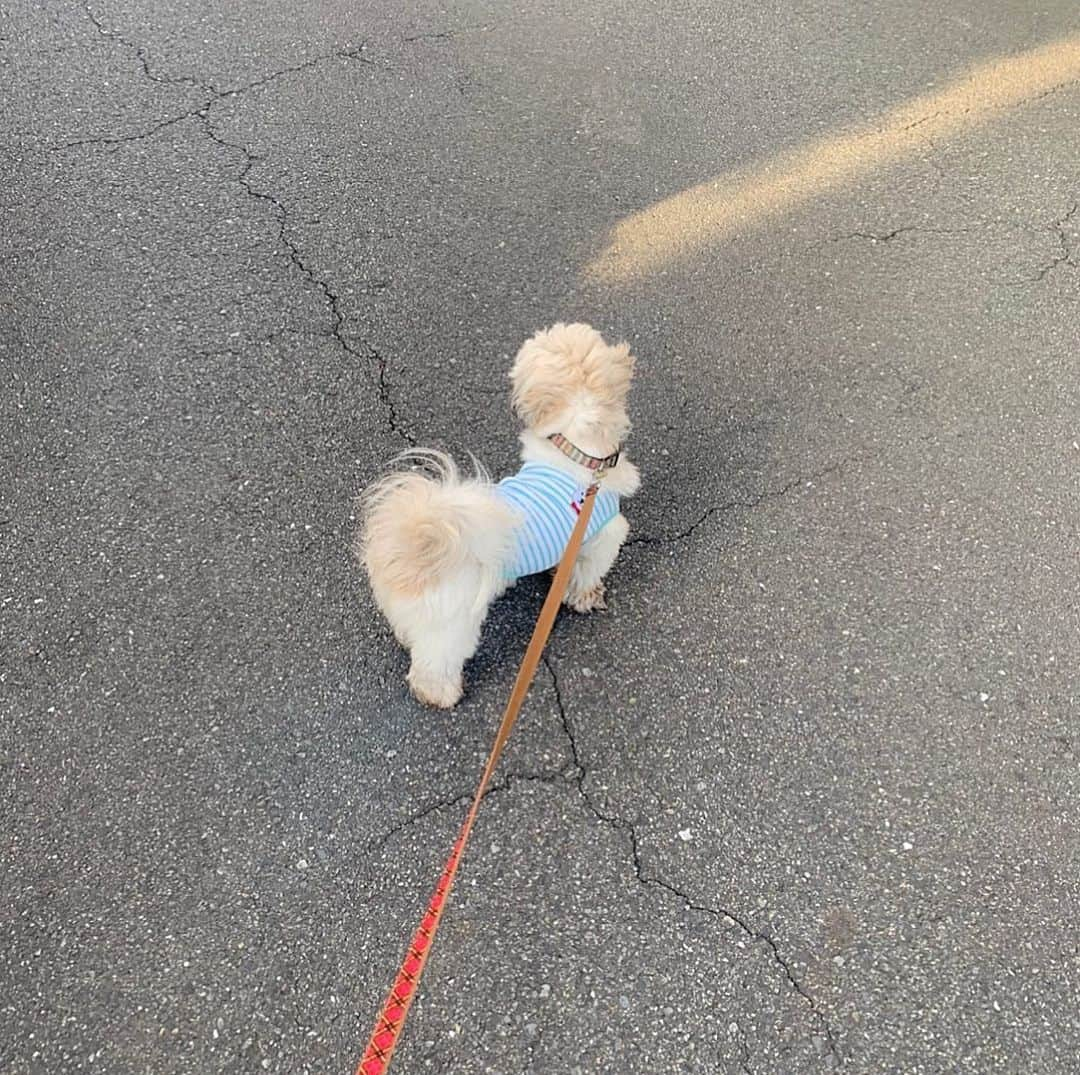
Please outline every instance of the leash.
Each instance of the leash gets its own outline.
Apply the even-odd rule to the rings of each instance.
[[[592,511],[602,469],[584,494],[576,522],[537,620],[469,810],[442,874],[402,962],[356,1071],[356,1075],[385,1075],[404,1025],[456,875],[457,869],[490,779],[524,702],[566,590]]]

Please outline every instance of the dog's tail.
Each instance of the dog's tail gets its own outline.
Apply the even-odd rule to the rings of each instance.
[[[411,469],[390,474],[371,487],[362,498],[363,522],[356,550],[374,585],[404,596],[417,596],[472,563],[480,569],[498,571],[512,554],[514,533],[519,520],[509,505],[494,493],[490,480],[478,463],[473,478],[463,478],[451,457],[435,450],[418,449],[406,453],[398,460],[411,464]]]

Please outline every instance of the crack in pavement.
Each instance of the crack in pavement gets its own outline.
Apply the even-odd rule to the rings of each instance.
[[[400,821],[386,831],[371,838],[365,846],[366,853],[370,854],[383,848],[397,835],[431,815],[450,808],[470,803],[475,793],[474,789],[461,792],[429,804]],[[577,780],[577,774],[567,772],[568,766],[557,769],[533,771],[519,770],[506,773],[501,780],[492,782],[486,790],[482,801],[486,801],[493,794],[510,790],[516,783],[543,783],[548,784],[571,783]]]
[[[185,120],[201,116],[213,101],[212,100],[187,111],[157,122],[149,128],[123,135],[105,135],[76,139],[48,146],[45,152],[56,153],[85,146],[99,146],[121,145],[139,141],[152,137],[166,129]]]
[[[543,663],[551,678],[557,707],[579,775],[572,780],[584,805],[595,818],[627,836],[635,875],[641,885],[659,888],[681,901],[688,910],[710,916],[721,923],[736,926],[752,941],[764,944],[768,949],[772,959],[781,969],[789,985],[810,1010],[817,1025],[821,1028],[828,1049],[838,1063],[843,1062],[830,1021],[796,976],[789,961],[784,957],[775,941],[767,934],[755,928],[743,917],[728,910],[699,903],[693,897],[657,874],[646,874],[641,855],[640,843],[635,823],[616,814],[606,814],[595,802],[585,785],[589,771],[582,762],[572,725],[560,689],[556,672],[548,656],[544,654]]]
[[[207,108],[198,113],[206,134],[217,145],[242,155],[244,163],[236,179],[249,197],[270,206],[278,222],[278,238],[284,247],[289,260],[305,279],[320,292],[331,316],[330,335],[343,352],[365,362],[374,362],[376,369],[376,383],[380,402],[386,413],[389,430],[410,446],[416,446],[415,438],[401,425],[387,375],[388,364],[380,353],[365,344],[360,349],[352,343],[344,331],[345,319],[339,296],[326,277],[318,273],[307,264],[299,247],[288,233],[289,213],[283,202],[273,194],[254,187],[248,174],[262,159],[244,144],[230,141],[215,128],[213,119]]]
[[[887,243],[893,241],[902,235],[922,230],[915,226],[900,226],[889,232],[880,234],[857,231],[841,236],[836,237],[830,241],[835,242],[858,238],[868,239],[874,243]]]
[[[428,41],[447,41],[466,34],[485,32],[489,32],[495,28],[493,24],[485,23],[437,31],[421,32],[413,35],[401,37],[404,43],[412,43]]]
[[[584,763],[554,665],[548,655],[544,654],[541,661],[551,680],[557,712],[569,747],[572,764],[561,768],[536,772],[510,772],[487,790],[484,797],[513,788],[514,783],[535,781],[574,787],[581,802],[594,818],[627,837],[636,881],[644,887],[658,888],[679,901],[690,911],[703,914],[730,928],[738,928],[750,941],[764,945],[792,991],[809,1010],[831,1055],[841,1064],[842,1058],[831,1022],[796,975],[791,964],[772,937],[753,926],[746,918],[727,909],[701,903],[684,890],[655,873],[647,873],[642,858],[640,839],[635,823],[617,814],[605,812],[596,802],[585,784],[591,772]],[[443,810],[462,806],[472,799],[473,791],[464,791],[428,804],[369,841],[365,848],[368,854],[380,850],[397,835],[426,818]],[[743,1070],[749,1071],[749,1047],[743,1034]]]
[[[94,13],[89,4],[84,2],[83,7],[87,15],[100,34],[107,39],[116,41],[135,55],[146,78],[161,85],[187,85],[200,89],[205,95],[203,102],[196,107],[166,118],[143,130],[121,135],[106,135],[75,139],[46,147],[46,151],[51,153],[89,145],[117,145],[149,138],[166,128],[189,118],[204,115],[212,106],[220,101],[238,97],[254,89],[260,88],[288,75],[304,72],[329,61],[347,59],[374,66],[374,62],[361,55],[367,43],[337,49],[317,55],[303,62],[277,69],[241,85],[228,89],[221,89],[213,83],[189,76],[169,76],[157,74],[151,69],[145,48],[128,40],[118,31],[107,28]]]
[[[169,76],[156,74],[151,70],[149,60],[145,48],[126,39],[120,31],[107,28],[94,11],[88,2],[84,2],[83,7],[88,17],[101,35],[107,39],[116,41],[134,53],[141,65],[145,76],[152,81],[168,85],[188,84],[207,91],[212,88],[201,80],[188,76]]]
[[[960,235],[981,232],[994,225],[984,223],[979,227],[956,228],[936,228],[917,225],[899,226],[887,232],[855,231],[819,240],[813,244],[816,249],[829,244],[864,238],[875,245],[890,243],[905,235],[916,233],[944,235]],[[1066,213],[1051,224],[1050,228],[1055,232],[1060,251],[1052,256],[1049,261],[1038,269],[1034,276],[1017,282],[1021,284],[1040,283],[1060,266],[1065,265],[1071,268],[1079,268],[1066,227],[1080,207],[1080,202],[1074,202]],[[1014,229],[1027,231],[1027,227],[1013,225]]]
[[[463,804],[472,798],[473,792],[465,791],[448,798],[431,803],[397,823],[389,829],[371,838],[365,848],[366,853],[370,854],[383,848],[397,835],[431,815],[445,809]]]
[[[1054,255],[1046,265],[1041,268],[1029,282],[1034,283],[1041,282],[1062,264],[1066,265],[1072,268],[1080,268],[1078,264],[1074,259],[1070,238],[1066,228],[1080,207],[1080,202],[1074,202],[1069,210],[1051,225],[1056,234],[1060,248],[1058,254]]]
[[[846,460],[841,460],[808,475],[800,475],[778,489],[764,491],[756,497],[746,500],[734,499],[708,508],[692,523],[684,529],[673,534],[661,535],[645,535],[630,538],[624,546],[671,544],[679,543],[689,537],[702,525],[716,514],[742,509],[752,509],[768,501],[782,498],[803,485],[810,485],[815,481],[839,471]]]
[[[880,233],[860,231],[855,231],[831,237],[818,241],[814,246],[819,247],[825,245],[857,239],[869,240],[874,244],[886,244],[894,241],[904,235],[912,233],[951,235],[970,234],[984,229],[978,228],[937,228],[918,225],[899,226],[887,232]]]
[[[939,108],[897,128],[897,133],[902,134],[912,131],[940,117],[967,116],[974,112],[974,106],[970,105],[958,108]],[[1075,85],[1080,85],[1080,79],[1069,77],[1035,94],[1025,97],[1021,97],[1009,103],[1009,110],[1014,111],[1045,99]]]
[[[299,247],[288,233],[289,213],[279,198],[254,186],[248,175],[261,159],[245,145],[226,139],[216,128],[210,110],[219,102],[234,98],[288,75],[308,71],[328,61],[346,59],[372,64],[362,53],[365,43],[322,53],[303,62],[275,70],[232,89],[222,90],[212,83],[185,76],[163,76],[152,71],[145,48],[130,41],[119,32],[106,27],[87,2],[82,5],[88,17],[101,35],[120,44],[135,55],[146,78],[156,83],[196,86],[207,95],[198,106],[158,122],[145,130],[127,134],[79,139],[49,147],[50,152],[88,145],[116,145],[148,138],[171,126],[197,117],[209,139],[219,146],[242,155],[244,162],[237,180],[250,198],[270,206],[278,222],[278,237],[293,265],[322,295],[331,317],[330,334],[344,354],[375,365],[378,396],[386,414],[389,430],[411,447],[417,442],[401,424],[388,375],[388,362],[376,349],[366,346],[359,348],[352,343],[344,331],[345,319],[339,296],[328,280],[307,264]]]

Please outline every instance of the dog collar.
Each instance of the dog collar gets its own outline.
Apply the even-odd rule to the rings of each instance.
[[[574,462],[594,472],[610,469],[617,465],[620,455],[619,449],[605,457],[599,457],[593,456],[579,449],[560,433],[553,433],[547,439],[565,455]]]

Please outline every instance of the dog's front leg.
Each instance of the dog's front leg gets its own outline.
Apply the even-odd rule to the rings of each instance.
[[[621,512],[583,545],[574,566],[564,603],[578,612],[583,613],[606,608],[604,578],[614,563],[619,551],[629,532],[629,524]]]

